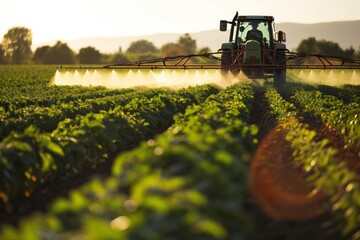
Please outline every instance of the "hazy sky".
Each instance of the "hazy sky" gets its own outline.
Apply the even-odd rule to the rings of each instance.
[[[40,43],[52,40],[63,40],[84,37],[104,36],[106,37],[144,35],[169,32],[176,33],[196,32],[204,30],[217,29],[221,19],[230,20],[238,10],[240,15],[274,15],[276,22],[287,22],[310,23],[350,20],[360,20],[360,0],[246,0],[147,0],[133,0],[129,1],[123,0],[61,0],[57,1],[51,0],[0,0],[0,42],[6,31],[15,26],[23,26],[32,30],[33,36],[33,43]]]

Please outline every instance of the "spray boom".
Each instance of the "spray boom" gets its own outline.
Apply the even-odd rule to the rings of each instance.
[[[195,83],[198,84],[221,81],[231,75],[231,82],[237,79],[246,80],[258,78],[267,78],[279,72],[286,72],[286,70],[321,70],[353,70],[359,76],[357,72],[360,68],[360,60],[330,56],[284,51],[284,56],[280,61],[276,60],[276,52],[268,49],[262,49],[260,56],[264,59],[260,63],[252,62],[246,62],[246,55],[251,53],[252,49],[239,49],[241,50],[222,51],[199,54],[185,55],[151,59],[143,60],[132,62],[112,64],[101,66],[62,66],[58,67],[57,75],[55,79],[63,79],[60,81],[55,81],[56,84],[78,84],[87,86],[92,85],[103,85],[113,87],[130,87],[139,85],[152,86],[186,85]],[[224,63],[223,56],[237,56],[231,61]],[[124,83],[131,80],[131,83]]]
[[[111,64],[103,66],[61,66],[56,69],[60,70],[93,69],[149,69],[153,70],[158,69],[232,69],[257,69],[264,70],[293,69],[360,69],[360,60],[354,59],[331,56],[293,52],[285,51],[286,57],[282,62],[271,61],[272,57],[275,53],[270,51],[263,52],[264,58],[268,58],[269,63],[265,64],[247,63],[243,61],[236,61],[236,63],[231,63],[225,66],[221,62],[221,55],[224,51],[218,51],[200,54],[184,55],[169,57],[142,60],[131,62]],[[244,49],[238,50],[226,51],[227,52],[232,55],[244,55]],[[247,51],[251,51],[251,49],[247,49]]]

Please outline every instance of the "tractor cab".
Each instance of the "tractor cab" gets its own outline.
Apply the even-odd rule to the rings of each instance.
[[[280,65],[285,65],[286,59],[285,51],[287,51],[285,43],[286,39],[286,35],[281,31],[274,33],[274,17],[270,16],[238,16],[237,12],[232,21],[222,20],[220,22],[220,31],[227,31],[228,24],[230,27],[229,42],[223,43],[221,47],[222,55],[221,59],[222,69],[229,70],[236,73],[241,70],[251,77],[251,72],[256,77],[263,77],[264,73],[273,73],[273,71],[264,71],[264,69],[270,69]]]
[[[229,42],[222,45],[221,49],[234,49],[243,47],[247,41],[256,41],[260,44],[262,48],[275,50],[276,49],[286,49],[284,42],[286,41],[286,37],[285,33],[281,31],[274,33],[274,17],[270,16],[238,16],[238,12],[232,21],[220,20],[220,31],[227,31],[227,25],[230,24],[231,26],[229,37]]]
[[[252,19],[253,20],[247,20],[240,22],[239,21],[239,25],[237,35],[235,41],[237,41],[237,45],[244,45],[246,42],[251,41],[255,41],[259,43],[262,47],[263,48],[268,48],[273,45],[273,41],[270,41],[273,39],[272,34],[272,26],[269,22],[265,21]]]
[[[243,17],[239,19],[234,41],[237,47],[245,50],[244,55],[244,63],[249,64],[261,64],[263,58],[264,50],[271,48],[272,50],[274,45],[272,29],[272,21],[268,19],[262,19],[258,17]]]

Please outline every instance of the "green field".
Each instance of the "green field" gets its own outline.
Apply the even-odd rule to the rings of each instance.
[[[211,83],[174,90],[163,88],[142,88],[108,89],[104,87],[58,86],[50,84],[56,70],[56,66],[0,66],[0,192],[1,224],[0,239],[275,239],[360,239],[360,188],[359,184],[360,160],[360,85],[329,86],[289,81],[280,88],[275,88],[271,82],[236,83],[224,89]],[[108,166],[109,171],[94,178],[100,166]],[[84,178],[82,186],[69,187],[76,178]],[[65,196],[51,192],[53,187],[69,193]],[[42,205],[41,213],[35,213],[38,205]],[[41,198],[45,188],[44,202],[35,200]],[[48,198],[49,192],[56,197]]]

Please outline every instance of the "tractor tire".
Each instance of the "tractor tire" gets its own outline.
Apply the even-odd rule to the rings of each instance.
[[[223,52],[221,58],[221,72],[223,76],[229,76],[229,72],[230,73],[235,76],[238,75],[241,70],[242,69],[236,68],[234,68],[234,57],[232,56],[232,52]]]
[[[230,69],[229,67],[232,63],[233,59],[232,61],[232,53],[225,50],[225,52],[222,52],[221,59],[221,70],[222,74],[226,74],[228,73]]]
[[[285,51],[277,51],[276,54],[275,59],[276,63],[280,65],[281,69],[278,69],[274,71],[274,83],[275,87],[282,87],[286,82],[286,56]]]

